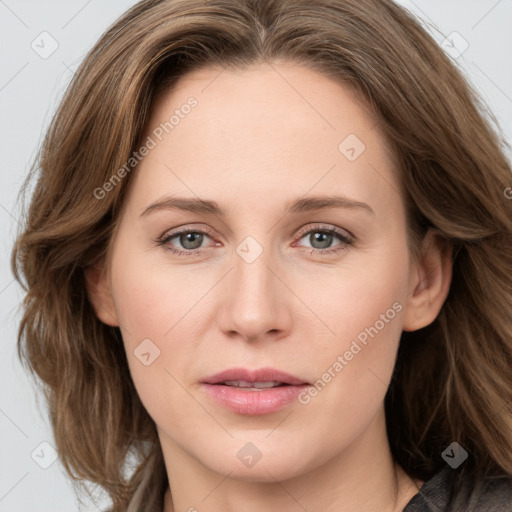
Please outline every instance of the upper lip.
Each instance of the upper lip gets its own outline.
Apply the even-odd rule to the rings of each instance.
[[[290,374],[274,368],[267,367],[253,370],[242,368],[235,368],[227,369],[206,378],[201,382],[211,384],[218,384],[227,381],[267,382],[275,381],[291,385],[296,385],[307,384],[307,382]]]

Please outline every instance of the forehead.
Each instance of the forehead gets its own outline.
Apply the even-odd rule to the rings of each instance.
[[[171,88],[161,92],[153,105],[143,140],[150,136],[156,143],[140,163],[136,173],[137,189],[149,200],[162,193],[186,193],[206,197],[213,192],[228,199],[229,192],[240,198],[268,202],[281,189],[283,201],[287,200],[285,191],[289,190],[291,195],[303,195],[313,188],[315,193],[340,192],[364,200],[383,195],[381,189],[395,201],[398,188],[393,158],[379,129],[378,120],[353,88],[330,79],[309,68],[288,62],[256,65],[245,69],[234,70],[211,66],[203,67],[184,76]],[[194,98],[195,106],[190,108],[190,98]]]
[[[367,103],[352,85],[335,81],[309,68],[290,62],[257,64],[243,69],[231,69],[214,66],[204,66],[181,77],[173,87],[160,93],[152,108],[153,115],[148,127],[168,118],[170,112],[179,111],[192,95],[198,100],[198,108],[193,108],[193,121],[186,124],[202,124],[209,130],[208,135],[231,133],[240,128],[252,135],[270,135],[275,139],[284,140],[278,129],[283,128],[295,134],[307,126],[309,134],[313,139],[318,133],[332,135],[335,140],[350,133],[372,131],[378,126],[378,118],[370,110]],[[175,136],[179,130],[173,130]]]

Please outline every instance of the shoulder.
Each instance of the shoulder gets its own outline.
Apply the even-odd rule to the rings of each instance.
[[[430,512],[434,510],[440,512],[512,512],[512,478],[500,477],[488,477],[471,486],[462,484],[462,488],[455,492],[454,487],[457,472],[451,468],[445,467],[429,480],[424,483],[420,490],[409,502],[402,512]]]

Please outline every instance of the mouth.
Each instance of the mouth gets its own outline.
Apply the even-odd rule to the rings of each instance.
[[[227,380],[217,384],[228,386],[235,387],[239,388],[243,390],[254,391],[260,391],[264,389],[268,389],[272,388],[285,386],[289,386],[290,384],[285,383],[277,381],[256,382],[252,382],[240,380]]]
[[[203,388],[216,404],[238,414],[253,415],[261,415],[276,412],[295,401],[300,393],[311,384],[304,380],[282,371],[271,368],[264,368],[256,370],[250,370],[242,368],[233,368],[208,377],[201,382]]]
[[[300,385],[309,383],[302,379],[286,372],[272,368],[263,368],[252,370],[244,368],[231,368],[212,375],[201,381],[207,384],[218,384],[245,388],[250,387],[254,387],[258,389],[272,387],[287,385]]]

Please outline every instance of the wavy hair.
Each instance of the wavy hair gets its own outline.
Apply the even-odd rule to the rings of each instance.
[[[36,181],[12,255],[12,270],[26,292],[18,338],[18,355],[43,387],[60,460],[76,485],[85,480],[99,484],[112,500],[112,511],[161,511],[168,480],[155,425],[140,401],[130,375],[119,329],[99,322],[87,297],[84,269],[108,257],[111,238],[134,169],[100,199],[97,192],[138,148],[155,96],[191,70],[208,64],[241,70],[259,62],[293,61],[358,90],[375,114],[394,153],[407,212],[408,236],[414,255],[427,229],[434,229],[453,249],[453,276],[449,294],[436,320],[426,328],[402,334],[395,370],[385,400],[388,436],[393,456],[409,475],[425,481],[445,465],[440,453],[455,440],[470,454],[458,473],[459,480],[476,484],[487,475],[512,477],[512,201],[505,196],[512,177],[498,123],[452,61],[412,15],[389,0],[144,0],[134,5],[110,26],[84,59],[68,87],[50,125],[25,184]]]

